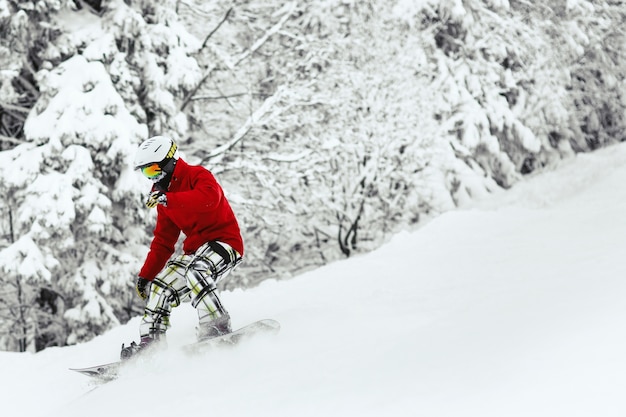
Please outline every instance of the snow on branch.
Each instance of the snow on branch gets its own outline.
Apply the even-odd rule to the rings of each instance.
[[[305,151],[297,154],[287,155],[272,154],[262,158],[264,160],[287,163],[295,162],[306,158],[311,155],[312,151]]]
[[[247,58],[259,49],[270,37],[279,32],[286,21],[287,21],[294,11],[296,6],[296,2],[292,2],[289,6],[287,11],[276,25],[275,25],[269,30],[260,38],[247,50],[242,53],[235,61],[235,65],[237,65]]]
[[[269,112],[280,97],[283,90],[280,87],[277,92],[272,96],[268,97],[258,109],[253,114],[249,116],[245,123],[239,128],[231,140],[215,149],[206,156],[201,162],[202,165],[209,160],[223,154],[229,150],[242,140],[248,132],[250,130],[255,126],[259,124],[264,117]]]
[[[24,107],[15,105],[8,103],[4,103],[0,102],[0,107],[9,110],[17,111],[23,113],[27,114],[29,113],[31,109]]]
[[[188,2],[183,0],[178,0],[178,5],[183,5],[187,7],[190,11],[197,15],[204,17],[209,17],[212,15],[211,14]]]
[[[220,58],[227,68],[232,71],[235,67],[257,51],[270,37],[279,32],[284,24],[293,13],[296,7],[297,2],[293,2],[288,6],[288,10],[283,16],[278,23],[271,28],[248,49],[242,53],[232,62],[218,51],[213,48],[215,55]],[[216,65],[212,65],[206,72],[197,84],[185,98],[180,107],[181,112],[185,108],[192,99],[195,94],[206,81],[217,67]],[[215,33],[228,17],[233,8],[228,10],[223,19],[214,30],[209,33],[202,46],[202,48],[206,48],[208,39]]]
[[[0,135],[0,142],[7,142],[15,144],[20,144],[27,143],[26,141],[20,140],[16,138],[10,137],[4,135]]]

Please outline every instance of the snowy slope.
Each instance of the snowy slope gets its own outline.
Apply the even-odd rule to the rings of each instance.
[[[626,301],[626,145],[579,157],[477,205],[443,215],[413,233],[401,233],[376,252],[335,263],[288,281],[269,281],[253,289],[222,294],[237,327],[259,318],[276,318],[283,325],[279,336],[254,339],[238,347],[192,358],[183,356],[175,347],[192,340],[196,314],[187,304],[174,312],[169,350],[141,367],[127,369],[119,379],[96,389],[87,377],[66,370],[116,359],[121,343],[137,338],[137,319],[91,342],[74,347],[50,349],[38,354],[0,353],[2,416],[271,416],[534,416],[626,416]]]

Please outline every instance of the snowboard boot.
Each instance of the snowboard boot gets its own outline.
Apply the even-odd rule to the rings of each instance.
[[[230,316],[226,314],[206,323],[199,323],[197,338],[199,342],[220,336],[227,334],[232,332]]]
[[[153,338],[148,336],[146,337],[142,337],[140,342],[137,344],[135,341],[131,342],[129,346],[122,345],[120,356],[120,360],[127,360],[135,356],[140,353],[144,353],[148,351],[151,351],[157,348],[165,348],[165,342],[164,337],[158,338]]]

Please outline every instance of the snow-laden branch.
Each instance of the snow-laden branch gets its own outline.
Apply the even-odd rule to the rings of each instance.
[[[270,37],[279,32],[284,24],[293,13],[297,4],[294,0],[287,8],[287,11],[276,25],[271,28],[248,49],[239,55],[233,62],[229,59],[221,54],[216,48],[212,48],[216,57],[219,57],[227,68],[232,71],[239,64],[257,51]],[[195,94],[206,81],[217,67],[216,65],[212,65],[198,83],[184,99],[180,107],[181,112],[185,108],[192,99]],[[223,23],[225,21],[232,10],[232,8],[227,11],[227,12],[223,19],[213,31],[206,38],[202,46],[203,49],[208,45],[207,42],[209,38]]]
[[[272,96],[268,97],[258,109],[253,114],[248,117],[246,121],[237,131],[230,141],[216,148],[207,155],[201,162],[202,165],[209,160],[218,156],[219,155],[224,153],[232,148],[245,137],[249,130],[258,124],[273,107],[280,97],[283,90],[280,87],[277,92]]]
[[[214,96],[196,96],[192,98],[193,101],[200,100],[207,100],[211,101],[216,100],[229,100],[227,99],[245,96],[249,95],[249,93],[245,92],[243,93],[236,93],[228,95]]]
[[[9,110],[17,111],[23,113],[27,114],[29,113],[31,109],[29,108],[13,105],[14,104],[4,103],[0,102],[0,107]]]
[[[277,162],[289,163],[298,161],[307,158],[313,151],[304,151],[297,154],[285,155],[271,154],[261,159],[266,160]]]
[[[2,135],[0,135],[0,141],[12,143],[20,145],[19,144],[27,143],[25,141],[21,140],[15,138]]]
[[[288,10],[283,16],[278,23],[271,28],[248,49],[241,54],[239,56],[235,61],[235,65],[237,65],[247,58],[259,49],[270,37],[279,32],[286,21],[287,21],[294,11],[297,3],[293,2],[288,6]]]
[[[212,17],[212,14],[201,9],[195,5],[183,0],[178,0],[178,5],[183,5],[187,7],[193,13],[202,17]]]

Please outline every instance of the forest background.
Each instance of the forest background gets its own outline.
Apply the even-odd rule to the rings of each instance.
[[[397,231],[410,228],[484,194],[507,188],[536,171],[548,169],[560,160],[626,140],[626,32],[626,1],[551,0],[536,2],[521,0],[250,0],[244,1],[0,0],[0,350],[33,351],[85,341],[143,311],[132,287],[152,235],[155,214],[142,204],[150,185],[130,166],[137,145],[150,135],[165,134],[178,141],[185,160],[210,168],[221,182],[239,218],[246,245],[246,261],[226,284],[226,288],[251,287],[266,279],[283,279],[329,262],[377,247]]]

